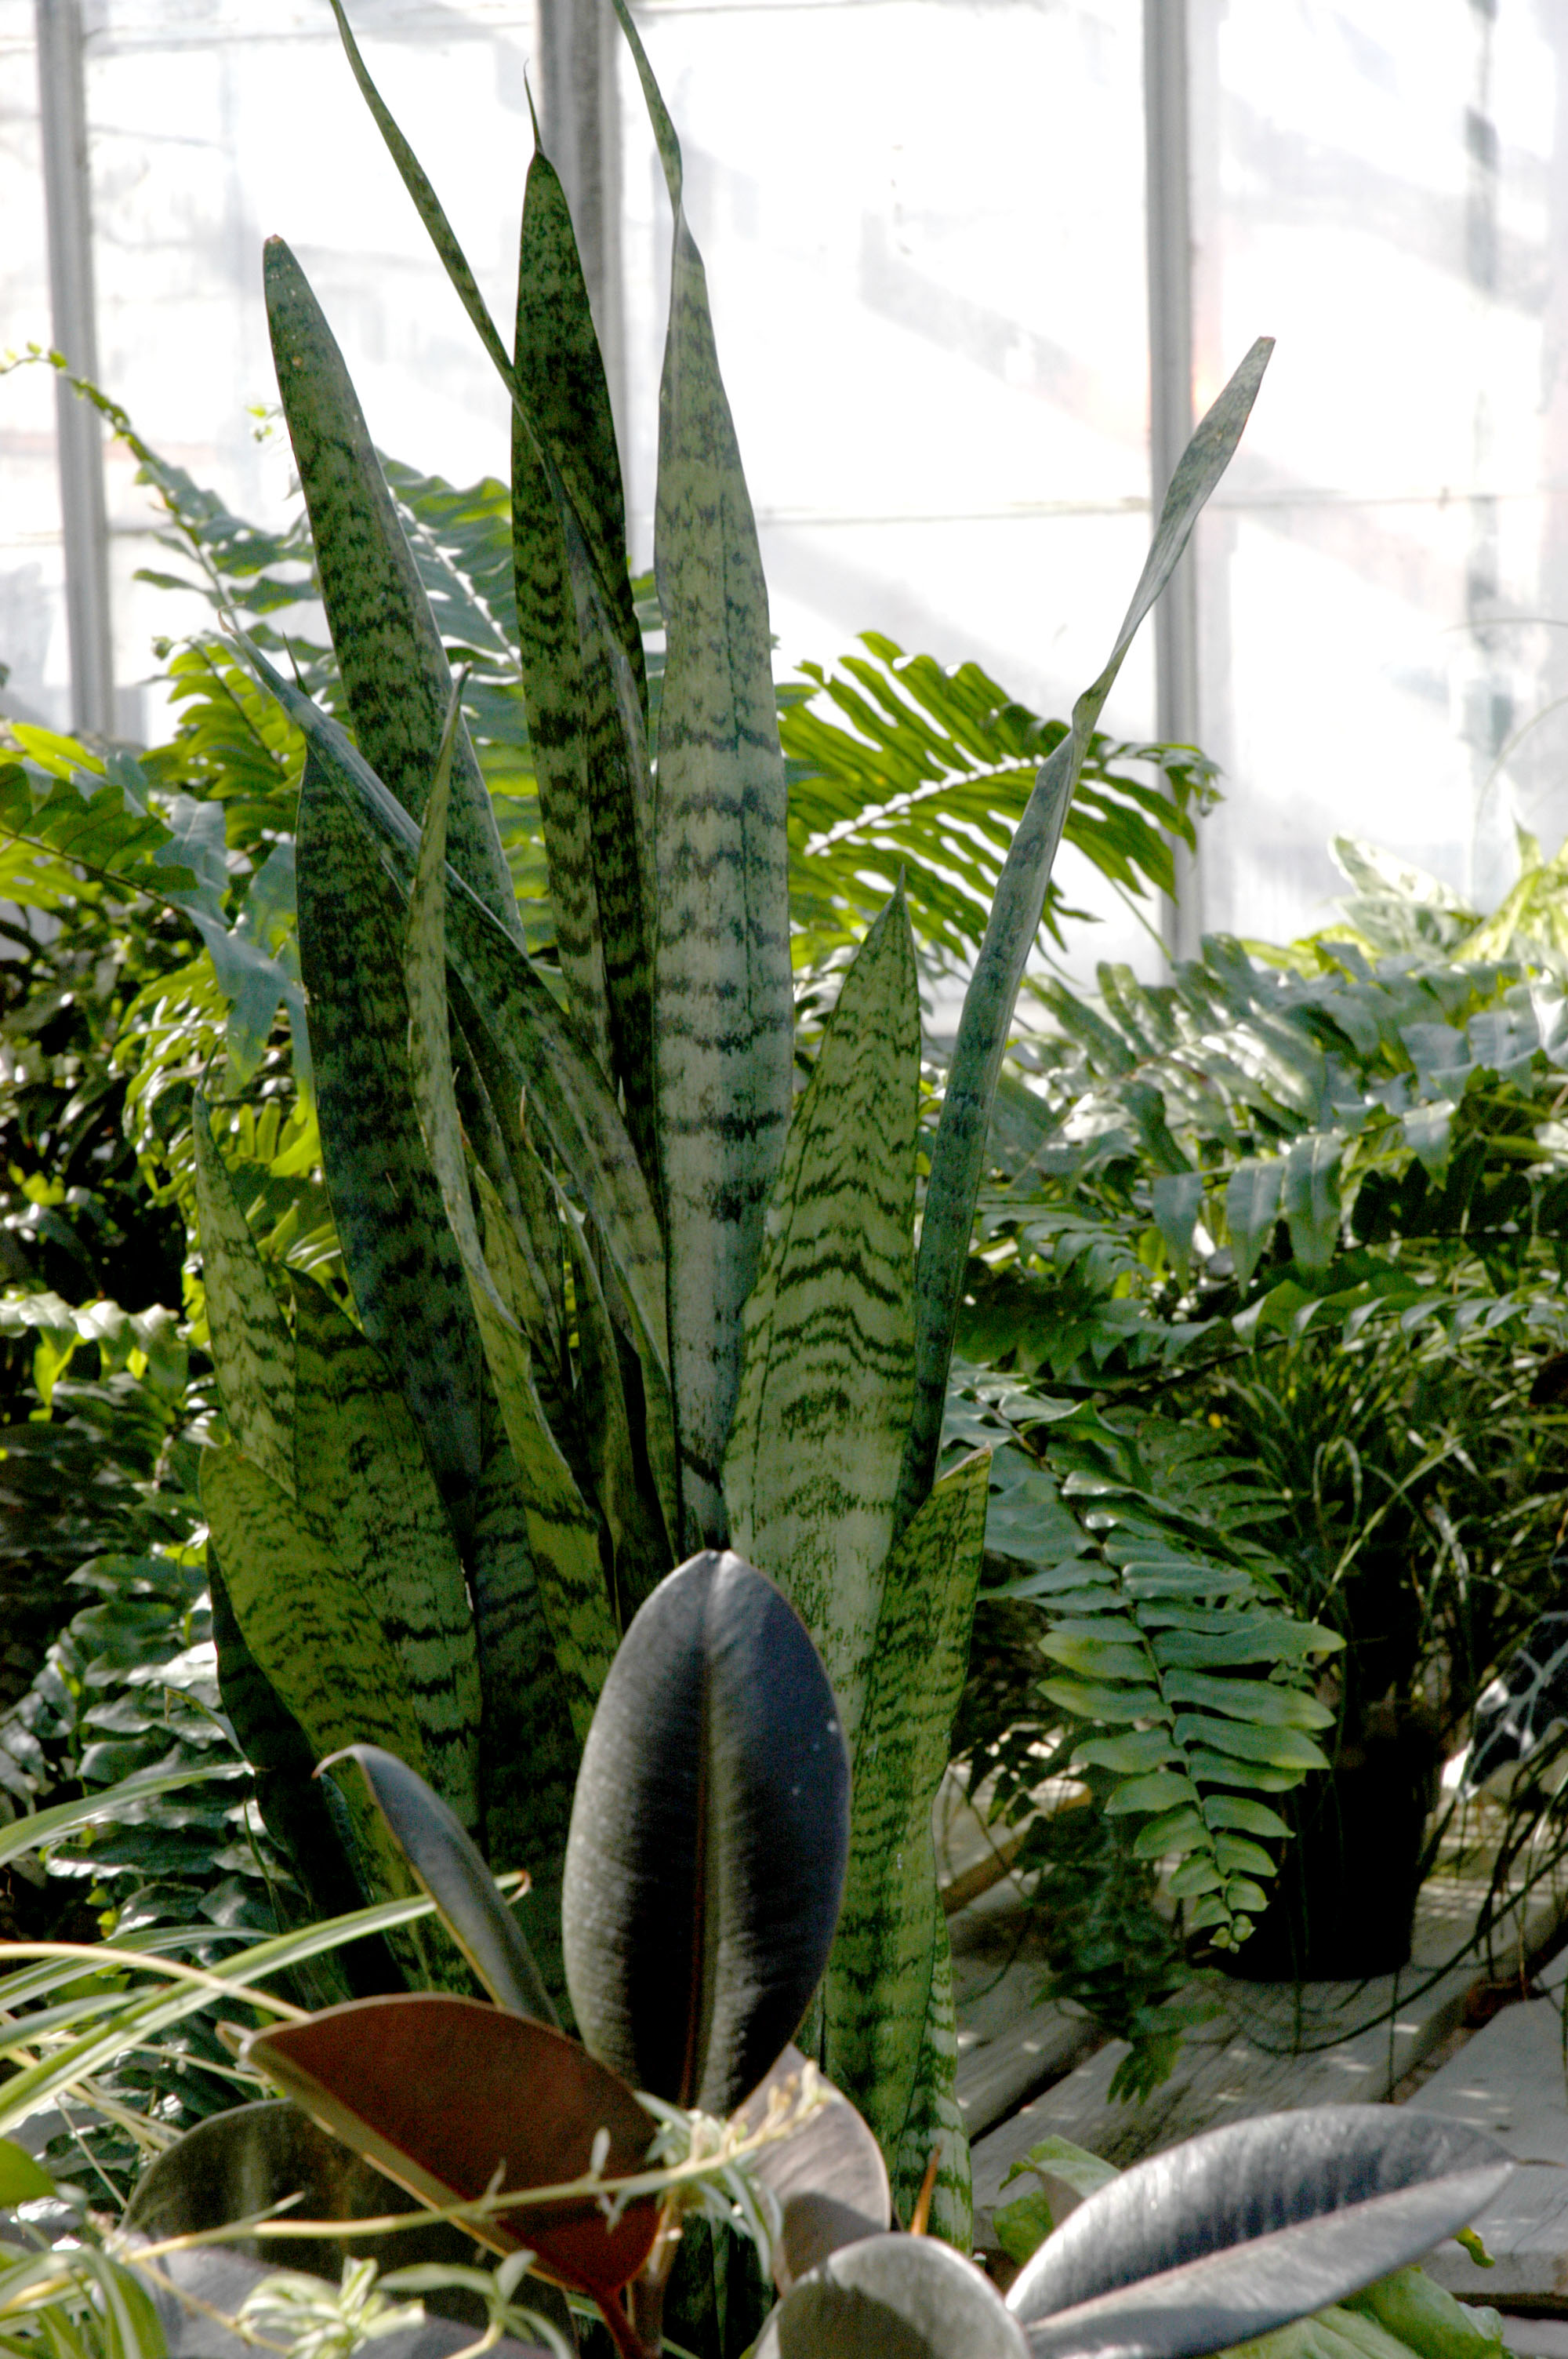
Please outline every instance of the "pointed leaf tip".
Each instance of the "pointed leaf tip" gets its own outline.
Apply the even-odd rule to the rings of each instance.
[[[704,1551],[667,1577],[638,1612],[612,1664],[585,1748],[568,1836],[562,1911],[566,1972],[573,2006],[589,2049],[630,2081],[661,2097],[726,2115],[754,2086],[798,2026],[824,1970],[840,1905],[849,1839],[849,1764],[832,1690],[802,1622],[771,1581],[731,1552]]]
[[[422,1888],[427,1893],[468,1962],[497,2005],[558,2029],[558,2017],[521,1930],[477,1849],[455,1814],[425,1780],[393,1754],[372,1745],[355,1744],[329,1756],[319,1764],[317,1776],[343,1760],[357,1764],[384,1823]]]
[[[1255,2338],[1335,2302],[1414,2260],[1493,2201],[1515,2166],[1493,2139],[1461,2125],[1390,2107],[1338,2105],[1255,2118],[1192,2139],[1140,2165],[1086,2200],[1028,2262],[1008,2296],[1009,2308],[1029,2327],[1029,2347],[1038,2359],[1193,2359]]]
[[[630,2177],[641,2168],[655,2125],[622,2082],[560,2032],[468,1998],[418,1993],[347,2003],[290,2025],[252,2035],[243,2055],[331,2132],[413,2194],[436,2204],[477,2201],[495,2188],[524,2199],[473,2233],[494,2251],[530,2249],[560,2282],[608,2300],[643,2267],[657,2230],[658,2206],[649,2198],[633,2202],[611,2227],[593,2198],[529,2206],[526,2190],[566,2184],[588,2173],[599,2131],[610,2134],[602,2175]]]

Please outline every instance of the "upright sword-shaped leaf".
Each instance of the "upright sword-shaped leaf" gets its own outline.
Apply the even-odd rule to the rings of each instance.
[[[356,737],[367,761],[416,820],[422,817],[439,748],[452,681],[445,650],[341,352],[300,266],[283,239],[274,237],[264,248],[265,288],[276,375],[310,522],[323,599]],[[450,854],[454,864],[517,940],[523,939],[515,896],[487,789],[465,730],[460,723],[454,759]]]
[[[920,1015],[913,942],[901,894],[872,927],[846,977],[809,1085],[796,1103],[782,1171],[770,1205],[762,1273],[745,1312],[745,1371],[724,1473],[738,1548],[782,1586],[812,1634],[838,1698],[847,1742],[855,1748],[877,1626],[894,1494],[912,1397],[914,1155],[919,1092]]]
[[[656,993],[659,1137],[669,1266],[669,1319],[685,1547],[722,1546],[728,1532],[721,1472],[740,1385],[741,1313],[759,1270],[764,1209],[783,1158],[790,1107],[793,1016],[787,891],[786,790],[773,688],[767,598],[754,521],[715,348],[704,268],[683,210],[681,150],[625,1],[614,2],[642,81],[675,214],[670,314],[661,392],[654,558],[669,642],[658,729],[659,935]]]
[[[903,1529],[930,1491],[936,1461],[956,1324],[994,1097],[1018,992],[1039,924],[1052,864],[1077,777],[1098,719],[1137,630],[1172,575],[1198,515],[1223,473],[1239,440],[1271,352],[1272,339],[1260,338],[1197,429],[1172,480],[1146,564],[1107,664],[1074,707],[1071,729],[1043,766],[1008,854],[966,999],[933,1157],[924,1213],[917,1277],[915,1403],[900,1482],[895,1522]]]

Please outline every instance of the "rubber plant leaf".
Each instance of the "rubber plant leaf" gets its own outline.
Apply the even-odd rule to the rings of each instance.
[[[527,2190],[560,2185],[587,2175],[600,2130],[610,2133],[601,2175],[625,2178],[638,2171],[656,2126],[623,2082],[561,2032],[477,2001],[435,1994],[407,1994],[343,2005],[250,2038],[245,2057],[330,2131],[414,2195],[438,2206],[517,2190],[518,2205],[471,2225],[475,2237],[496,2252],[532,2250],[547,2275],[599,2300],[609,2301],[643,2268],[656,2233],[658,2207],[648,2198],[631,2203],[611,2228],[594,2198],[529,2207]]]
[[[803,1625],[773,1583],[734,1554],[705,1551],[666,1577],[634,1618],[617,1654],[584,1752],[567,1850],[562,1922],[568,1992],[589,2049],[636,2085],[669,2101],[725,2116],[752,2091],[797,2028],[822,1973],[838,1914],[849,1838],[849,1764],[830,1686]]]
[[[654,1112],[653,968],[656,917],[653,803],[643,650],[624,556],[624,495],[605,374],[566,198],[553,166],[537,152],[529,169],[522,227],[514,365],[533,424],[513,412],[513,545],[520,641],[557,938],[571,998],[606,1072],[622,1087],[630,1128],[654,1193],[658,1194]],[[535,447],[541,438],[569,495],[563,503]]]
[[[192,1101],[195,1187],[205,1299],[211,1347],[229,1429],[242,1450],[273,1481],[291,1495],[294,1491],[294,1350],[287,1319],[253,1237],[227,1166],[212,1136],[210,1105],[199,1089]]]
[[[950,2247],[929,2238],[887,2234],[849,2245],[801,2280],[771,2316],[755,2348],[759,2359],[864,2359],[873,2352],[881,2359],[1027,2359],[1025,2337],[1000,2295],[977,2266]]]
[[[374,1745],[358,1744],[323,1760],[322,1770],[346,1759],[356,1763],[389,1835],[402,1852],[416,1881],[429,1896],[473,1972],[498,2006],[558,2028],[557,2013],[516,1920],[466,1830],[427,1782],[396,1756]]]
[[[264,284],[276,373],[309,521],[322,596],[355,737],[367,761],[416,821],[423,816],[452,686],[445,648],[339,347],[303,271],[285,241],[273,236],[264,247]],[[516,898],[489,794],[466,731],[460,723],[450,834],[453,863],[507,929],[522,940]]]
[[[886,1571],[866,1705],[856,1750],[850,1850],[843,1910],[825,1983],[824,2068],[852,2095],[881,2144],[899,2205],[907,2213],[934,2148],[940,2156],[931,2221],[936,2233],[965,2242],[969,2211],[968,2149],[951,2084],[957,2060],[946,1930],[936,1888],[930,1813],[950,1749],[951,1728],[965,1674],[984,1534],[990,1455],[980,1451],[946,1474],[891,1555]]]
[[[737,1549],[779,1581],[813,1636],[838,1701],[847,1743],[854,1752],[876,1635],[894,1495],[913,1391],[913,1239],[921,1030],[914,946],[902,894],[896,894],[867,936],[846,976],[808,1086],[795,1103],[782,1170],[770,1204],[761,1275],[745,1313],[745,1353],[740,1399],[724,1469]]]
[[[464,1273],[526,1510],[529,1541],[544,1609],[579,1738],[585,1738],[616,1644],[593,1510],[584,1502],[544,1414],[535,1386],[530,1345],[487,1265],[474,1211],[452,1077],[445,961],[446,835],[455,696],[427,806],[418,864],[407,907],[405,942],[409,1068],[421,1133]]]
[[[404,1402],[379,1354],[320,1288],[296,1279],[297,1454],[300,1495],[319,1540],[379,1623],[395,1656],[421,1736],[419,1767],[465,1825],[478,1823],[478,1752],[481,1699],[472,1616],[460,1559]],[[318,1747],[322,1753],[359,1740],[380,1741],[373,1730],[349,1730]],[[323,1677],[336,1677],[337,1664],[322,1664]]]
[[[1074,706],[1071,728],[1043,766],[1008,853],[966,997],[931,1162],[917,1269],[915,1402],[900,1482],[896,1523],[901,1528],[914,1515],[930,1488],[936,1463],[954,1339],[992,1108],[1020,984],[1039,927],[1052,865],[1072,796],[1098,717],[1139,627],[1172,575],[1198,515],[1230,462],[1249,417],[1273,345],[1267,337],[1257,342],[1198,427],[1172,479],[1148,559],[1106,666]]]
[[[668,1393],[664,1241],[637,1157],[608,1083],[541,975],[449,867],[446,882],[448,961],[463,990],[463,1027],[481,1027],[496,1066],[527,1099],[530,1121],[549,1143],[592,1218],[624,1295],[648,1391]],[[281,675],[252,642],[238,642],[254,671],[305,734],[322,771],[377,845],[384,873],[405,897],[419,856],[419,831],[363,761],[341,728]]]
[[[751,2163],[753,2175],[770,2188],[781,2209],[781,2233],[773,2246],[773,2277],[780,2293],[787,2293],[794,2282],[845,2245],[885,2232],[892,2223],[891,2191],[881,2150],[866,2122],[838,2090],[818,2079],[828,2100],[790,2136],[761,2147]],[[799,2077],[807,2060],[793,2044],[785,2048],[766,2078],[741,2109],[738,2119],[749,2129],[760,2127],[776,2092]]]
[[[1330,2105],[1248,2120],[1203,2135],[1141,2164],[1087,2199],[1026,2264],[1007,2297],[1038,2359],[1193,2359],[1255,2338],[1335,2302],[1417,2259],[1493,2202],[1516,2166],[1496,2141],[1465,2125],[1391,2107]]]
[[[792,1099],[793,1009],[787,886],[787,801],[772,677],[769,611],[754,521],[715,347],[705,272],[684,211],[679,145],[625,1],[614,3],[643,84],[675,216],[670,308],[661,392],[654,558],[668,644],[658,723],[658,964],[656,995],[659,1146],[669,1257],[669,1320],[682,1504],[682,1546],[723,1546],[729,1536],[721,1472],[740,1385],[741,1313],[758,1275],[765,1207],[782,1161]]]
[[[300,794],[297,877],[299,953],[306,991],[324,1169],[345,1267],[365,1332],[397,1372],[417,1431],[449,1511],[461,1527],[481,1467],[480,1343],[461,1264],[416,1120],[407,1065],[408,1011],[392,894],[363,831],[314,750],[308,752]]]

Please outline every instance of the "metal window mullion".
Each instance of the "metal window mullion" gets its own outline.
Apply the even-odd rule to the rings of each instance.
[[[81,0],[35,0],[53,342],[77,375],[97,382],[90,162],[87,138]],[[61,376],[56,381],[57,441],[64,555],[73,727],[104,736],[114,732],[114,693],[102,428],[97,410]]]
[[[1143,0],[1147,256],[1151,391],[1151,480],[1155,514],[1193,430],[1193,306],[1187,0]],[[1197,550],[1191,544],[1155,609],[1156,737],[1164,742],[1196,745],[1199,737]],[[1162,932],[1172,961],[1197,955],[1203,929],[1202,884],[1198,857],[1178,840],[1173,845],[1178,895],[1162,912]]]

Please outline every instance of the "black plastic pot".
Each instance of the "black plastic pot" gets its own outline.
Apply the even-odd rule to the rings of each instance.
[[[1436,1801],[1440,1748],[1431,1719],[1418,1709],[1380,1705],[1368,1712],[1358,1741],[1343,1744],[1332,1770],[1314,1774],[1281,1802],[1281,1813],[1296,1830],[1292,1840],[1283,1846],[1269,1907],[1242,1947],[1219,1961],[1238,1978],[1265,1982],[1357,1981],[1398,1971],[1410,1962],[1427,1820]]]

